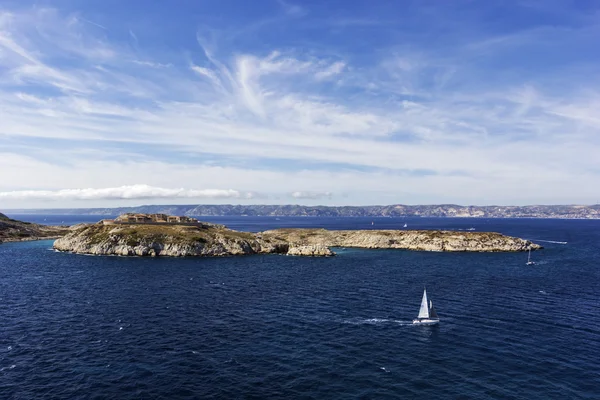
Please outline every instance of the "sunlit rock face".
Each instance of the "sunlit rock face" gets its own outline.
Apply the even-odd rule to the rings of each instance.
[[[372,230],[340,231],[329,231],[322,229],[279,229],[256,233],[240,232],[228,229],[221,225],[204,224],[190,225],[155,225],[145,224],[109,225],[100,223],[79,226],[55,242],[53,247],[58,250],[84,254],[134,256],[169,256],[173,257],[194,256],[228,256],[272,253],[302,256],[332,256],[336,254],[330,248],[339,247],[350,247],[376,249],[402,249],[424,251],[474,252],[514,252],[540,249],[542,247],[526,240],[490,232],[418,231]]]

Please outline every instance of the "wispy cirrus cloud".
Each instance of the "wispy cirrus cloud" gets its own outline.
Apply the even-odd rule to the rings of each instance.
[[[288,15],[297,17],[305,15],[307,12],[304,8],[297,4],[295,4],[289,1],[283,0],[277,0],[277,1],[284,11]]]
[[[326,79],[342,73],[344,69],[346,66],[345,62],[341,61],[337,61],[330,65],[325,69],[317,72],[314,76],[318,79]]]

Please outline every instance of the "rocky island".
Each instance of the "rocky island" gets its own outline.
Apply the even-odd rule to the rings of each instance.
[[[29,240],[50,239],[56,238],[62,236],[68,232],[70,228],[64,227],[58,227],[41,225],[27,222],[24,222],[8,218],[5,214],[0,213],[0,243],[4,242],[25,241]]]
[[[514,252],[540,249],[542,247],[527,240],[489,232],[365,230],[350,230],[331,231],[323,229],[279,229],[256,233],[242,232],[229,229],[225,226],[203,222],[187,217],[172,217],[161,214],[125,214],[114,220],[107,220],[81,226],[55,241],[54,246],[56,250],[84,254],[134,256],[221,256],[263,254],[269,253],[308,256],[333,256],[332,247],[350,247],[376,249],[401,249],[427,251],[472,252]]]

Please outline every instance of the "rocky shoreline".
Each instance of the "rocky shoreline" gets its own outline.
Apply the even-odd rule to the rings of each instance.
[[[62,237],[62,235],[54,235],[52,236],[32,236],[20,238],[13,238],[15,237],[1,239],[0,241],[0,245],[1,243],[22,242],[34,241],[47,240],[54,240],[58,239]]]
[[[234,231],[221,225],[202,223],[197,226],[165,225],[161,226],[140,224],[118,225],[105,225],[100,223],[81,226],[55,241],[54,246],[56,250],[81,254],[133,256],[168,256],[172,257],[195,256],[207,256],[211,257],[260,254],[281,254],[297,256],[332,256],[336,254],[330,249],[337,247],[349,247],[373,249],[399,249],[423,251],[467,252],[516,252],[541,249],[543,247],[526,240],[490,232],[420,231],[370,230],[342,231],[330,231],[322,229],[279,229],[256,233]]]
[[[70,227],[50,226],[35,224],[11,219],[0,213],[0,243],[7,242],[15,242],[41,240],[55,239],[61,237],[70,231]]]
[[[434,230],[341,230],[331,231],[323,229],[279,229],[261,233],[261,238],[274,238],[298,245],[379,249],[399,249],[419,251],[454,252],[518,252],[541,249],[541,246],[524,239],[507,236],[493,232],[466,232]]]

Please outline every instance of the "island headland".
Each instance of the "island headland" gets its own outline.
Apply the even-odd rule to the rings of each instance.
[[[8,218],[5,214],[0,213],[0,243],[5,242],[24,241],[46,239],[54,239],[62,236],[69,232],[69,227],[64,227],[48,226],[25,222],[20,221]]]
[[[331,256],[335,254],[330,248],[349,247],[375,249],[400,249],[426,251],[466,252],[514,252],[536,250],[543,247],[529,241],[492,232],[472,232],[409,230],[343,230],[337,231],[321,229],[278,229],[255,233],[235,231],[221,225],[204,222],[188,217],[175,217],[162,214],[124,214],[114,220],[103,220],[95,224],[83,224],[54,242],[55,250],[84,254],[132,256],[225,256],[259,254],[281,254],[305,256]]]

